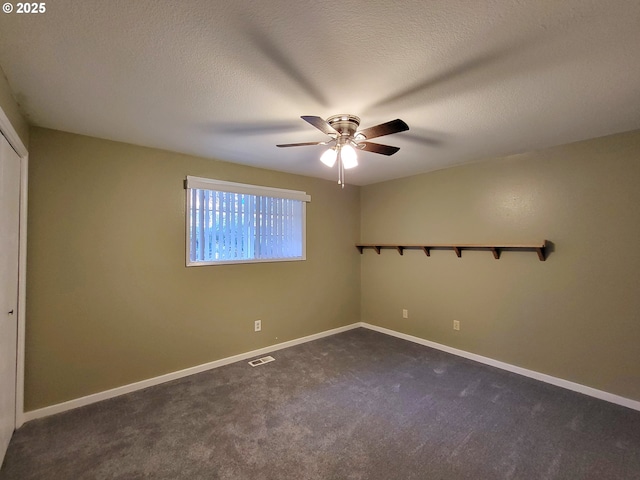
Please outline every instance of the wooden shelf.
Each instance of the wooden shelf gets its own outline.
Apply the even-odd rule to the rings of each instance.
[[[515,250],[532,251],[536,252],[540,261],[545,261],[546,257],[546,252],[547,242],[546,240],[539,244],[503,244],[499,245],[477,244],[402,244],[356,244],[356,248],[362,253],[367,248],[375,250],[379,255],[382,249],[394,249],[402,256],[405,249],[420,249],[429,257],[431,250],[438,249],[452,249],[460,259],[463,250],[486,250],[491,251],[495,259],[499,259],[502,250]]]

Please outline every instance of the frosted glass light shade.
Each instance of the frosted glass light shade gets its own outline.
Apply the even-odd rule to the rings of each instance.
[[[321,162],[328,166],[329,167],[333,167],[336,161],[337,155],[337,151],[332,148],[324,152],[320,158]]]
[[[356,152],[352,146],[348,145],[344,145],[341,150],[341,156],[343,164],[345,169],[349,169],[358,166],[357,156]]]

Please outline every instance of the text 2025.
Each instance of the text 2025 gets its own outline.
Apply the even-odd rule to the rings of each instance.
[[[25,13],[46,13],[46,3],[42,2],[43,3],[16,3],[16,14]]]

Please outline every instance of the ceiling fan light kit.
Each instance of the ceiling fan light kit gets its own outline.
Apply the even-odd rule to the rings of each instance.
[[[317,116],[302,116],[301,118],[330,137],[330,140],[323,142],[309,142],[289,144],[280,144],[276,147],[291,147],[317,145],[330,145],[329,149],[324,152],[320,158],[321,162],[331,168],[338,162],[338,182],[344,189],[344,170],[356,167],[358,163],[356,149],[389,156],[395,154],[400,148],[391,146],[368,142],[368,139],[401,132],[410,129],[404,121],[398,119],[359,131],[360,118],[349,114],[333,115],[325,120]]]
[[[337,150],[334,146],[325,151],[320,158],[321,162],[323,163],[330,168],[333,167],[336,161],[337,157]]]

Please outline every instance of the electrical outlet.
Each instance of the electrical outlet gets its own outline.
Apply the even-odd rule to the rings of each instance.
[[[254,331],[257,332],[261,331],[261,320],[256,320],[254,323]]]
[[[407,309],[403,309],[402,311],[402,315],[404,319],[408,319],[408,311]]]
[[[453,320],[453,329],[459,331],[460,329],[460,321],[458,320]]]

